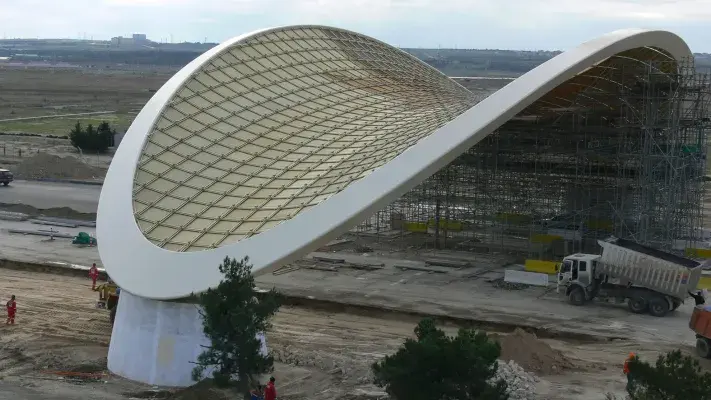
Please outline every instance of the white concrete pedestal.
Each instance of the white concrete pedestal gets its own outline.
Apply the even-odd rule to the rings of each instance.
[[[178,387],[187,387],[196,383],[192,378],[192,372],[198,355],[205,349],[200,346],[210,344],[202,329],[202,319],[195,304],[152,300],[139,297],[122,290],[120,295],[119,304],[115,320],[108,355],[108,368],[111,372],[128,379],[152,385]],[[263,349],[266,353],[266,344],[262,336]]]

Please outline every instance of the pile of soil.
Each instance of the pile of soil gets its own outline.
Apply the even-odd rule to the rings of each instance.
[[[572,368],[572,363],[560,352],[552,348],[546,343],[538,338],[535,334],[527,332],[518,327],[512,334],[506,335],[496,335],[495,339],[501,344],[501,352],[500,359],[507,361],[513,361],[522,367],[527,371],[543,375],[547,375],[559,373],[565,369]]]
[[[102,179],[105,175],[105,170],[87,164],[74,157],[69,156],[65,157],[61,157],[46,153],[38,153],[35,155],[25,159],[14,168],[13,172],[18,179],[72,179],[85,180]]]
[[[38,209],[32,206],[21,204],[16,204],[0,203],[0,212],[5,212],[21,214],[26,214],[27,216],[34,217],[40,216],[71,219],[79,220],[92,221],[96,221],[96,213],[82,213],[74,210],[68,207],[57,207],[46,209]],[[0,218],[1,219],[10,219],[8,218]]]
[[[227,400],[231,398],[239,398],[236,392],[228,389],[222,389],[216,388],[211,380],[204,380],[190,387],[176,391],[172,395],[165,397],[165,399],[172,400],[208,400],[206,399],[215,400]]]

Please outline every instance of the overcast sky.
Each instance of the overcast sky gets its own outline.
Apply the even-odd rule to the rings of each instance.
[[[711,0],[353,0],[0,0],[0,33],[5,37],[56,37],[77,38],[86,34],[87,38],[106,39],[112,36],[145,33],[153,40],[191,41],[205,41],[218,42],[255,29],[290,24],[323,24],[354,30],[402,47],[432,47],[532,49],[566,49],[606,32],[622,28],[639,27],[671,30],[683,37],[695,52],[711,52]]]

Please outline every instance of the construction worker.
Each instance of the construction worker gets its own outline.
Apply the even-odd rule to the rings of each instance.
[[[277,393],[275,387],[275,378],[271,377],[269,382],[266,386],[264,392],[264,400],[276,400]]]
[[[15,318],[17,306],[16,307],[15,295],[12,295],[10,300],[6,303],[7,313],[7,319],[6,323],[7,325],[11,324],[15,325]]]
[[[695,306],[705,305],[705,296],[704,296],[702,291],[698,290],[696,294],[689,292],[689,294],[695,301]]]
[[[96,267],[96,263],[93,263],[92,267],[89,270],[89,276],[92,280],[92,290],[95,290],[96,286],[96,282],[98,278],[99,274],[98,268]]]
[[[636,356],[633,352],[630,352],[628,356],[623,365],[623,372],[626,376],[627,380],[626,391],[630,392],[632,388],[634,383],[633,380],[633,374],[630,373],[630,365],[634,360]]]
[[[262,386],[258,384],[256,389],[252,389],[250,392],[250,400],[264,400]]]

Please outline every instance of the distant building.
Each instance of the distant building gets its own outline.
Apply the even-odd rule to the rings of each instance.
[[[127,47],[139,45],[138,46],[151,42],[147,38],[147,34],[134,34],[130,37],[124,37],[120,36],[111,38],[111,47]]]

